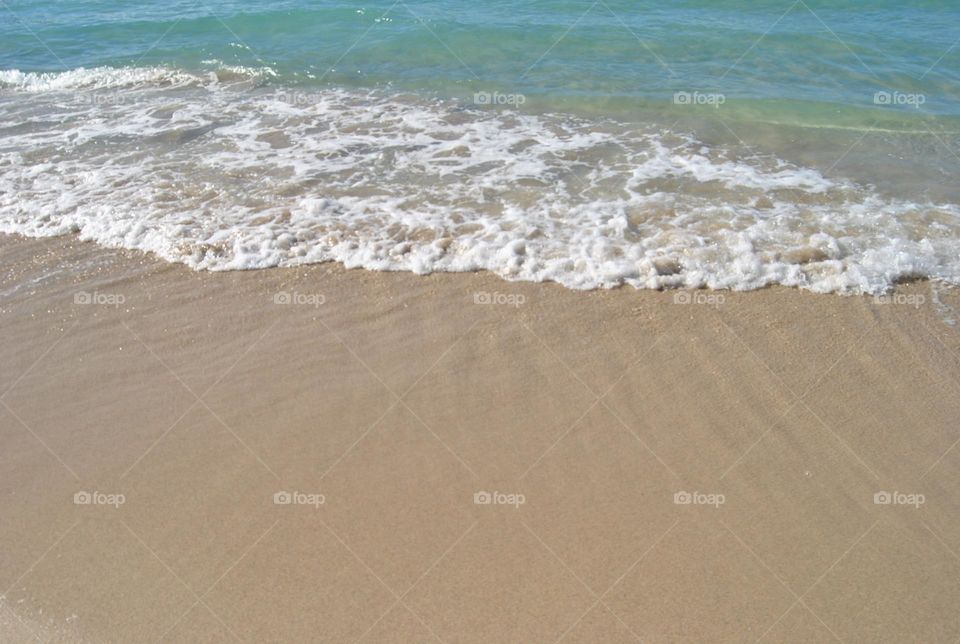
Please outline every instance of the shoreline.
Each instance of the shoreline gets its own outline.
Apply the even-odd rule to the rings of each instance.
[[[57,641],[143,640],[534,641],[953,641],[960,637],[960,425],[960,329],[943,321],[960,308],[958,288],[935,292],[928,280],[900,284],[886,303],[869,296],[836,297],[776,286],[753,291],[570,290],[552,283],[508,282],[490,274],[369,272],[331,263],[253,271],[199,272],[139,252],[107,249],[68,237],[37,239],[0,235],[5,271],[0,280],[0,430],[5,448],[0,460],[0,585],[3,637],[17,642],[32,633]]]
[[[617,286],[753,289],[777,283],[823,292],[882,292],[899,278],[918,275],[960,284],[960,267],[953,247],[960,211],[946,150],[934,139],[905,135],[801,136],[782,126],[742,128],[719,112],[711,120],[689,105],[674,105],[677,114],[632,125],[557,113],[520,112],[388,92],[364,92],[333,88],[292,94],[275,89],[237,91],[201,83],[169,87],[147,72],[142,85],[98,89],[50,88],[34,93],[0,93],[0,108],[31,114],[28,125],[14,130],[0,161],[0,190],[18,198],[0,200],[0,230],[34,236],[74,232],[104,245],[149,251],[199,269],[265,268],[335,260],[373,270],[450,271],[489,270],[515,279],[558,282],[574,290]],[[77,141],[68,149],[49,143],[60,139]],[[248,187],[241,193],[232,188],[241,178]],[[65,101],[71,118],[57,117]],[[909,158],[890,152],[910,148]]]

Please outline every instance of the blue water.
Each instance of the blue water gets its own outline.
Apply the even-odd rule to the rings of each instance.
[[[254,269],[333,260],[373,270],[492,271],[508,279],[555,281],[572,288],[675,286],[750,289],[778,283],[823,292],[881,293],[900,280],[922,277],[960,283],[960,3],[930,0],[677,0],[672,2],[539,0],[329,2],[322,0],[0,0],[0,232],[34,235],[74,234],[112,246],[143,250],[200,269]]]
[[[524,94],[529,103],[561,108],[581,105],[623,111],[649,104],[671,103],[676,91],[723,93],[725,109],[769,121],[867,124],[891,119],[894,112],[906,118],[917,115],[960,116],[960,3],[950,1],[832,0],[779,1],[679,0],[674,2],[521,0],[369,2],[210,0],[204,2],[139,0],[6,0],[0,19],[0,69],[53,72],[82,67],[163,65],[198,71],[217,65],[272,68],[278,75],[272,82],[337,86],[386,87],[462,97],[478,90]],[[922,96],[922,106],[907,98],[877,106],[873,98],[881,91]]]

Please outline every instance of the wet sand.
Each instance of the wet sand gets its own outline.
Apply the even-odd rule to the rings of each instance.
[[[69,238],[37,240],[0,236],[0,640],[9,641],[653,642],[956,642],[960,636],[960,331],[960,294],[923,281],[902,286],[888,299],[816,295],[782,287],[747,293],[616,291],[575,292],[550,284],[509,283],[487,274],[417,275],[346,270],[339,265],[229,273],[198,273],[138,253],[104,249]]]

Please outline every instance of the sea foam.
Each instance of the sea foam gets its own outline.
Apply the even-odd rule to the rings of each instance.
[[[261,70],[238,70],[216,77],[160,68],[124,69],[101,68],[53,74],[0,73],[0,231],[36,236],[72,234],[109,246],[143,250],[200,270],[252,269],[336,260],[352,267],[416,272],[489,270],[508,279],[556,282],[579,290],[628,284],[637,288],[694,287],[752,289],[778,283],[822,292],[883,292],[899,279],[922,276],[960,284],[960,209],[954,204],[919,203],[882,196],[876,189],[766,155],[709,146],[688,133],[560,114],[520,113],[387,93],[330,89],[297,90],[247,82],[266,77]]]

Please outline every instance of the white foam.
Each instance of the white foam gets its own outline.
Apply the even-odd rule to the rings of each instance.
[[[882,198],[875,190],[770,157],[743,157],[661,129],[637,130],[610,123],[568,117],[465,109],[454,103],[337,90],[241,89],[190,75],[154,68],[137,70],[77,70],[59,76],[0,72],[0,85],[21,96],[0,105],[0,231],[34,235],[76,234],[106,245],[144,250],[202,270],[248,269],[337,260],[351,267],[418,272],[490,270],[508,279],[551,281],[582,289],[629,284],[641,289],[674,286],[750,289],[777,283],[819,291],[881,292],[903,277],[924,276],[960,284],[960,209],[952,204],[913,203]],[[116,88],[111,100],[90,100],[91,91]]]
[[[25,73],[18,70],[0,70],[0,89],[10,89],[26,92],[43,92],[78,89],[103,89],[152,84],[171,84],[178,85],[198,81],[197,77],[187,73],[162,67],[132,68],[119,68],[98,67],[94,68],[79,68],[65,72],[51,73]]]

